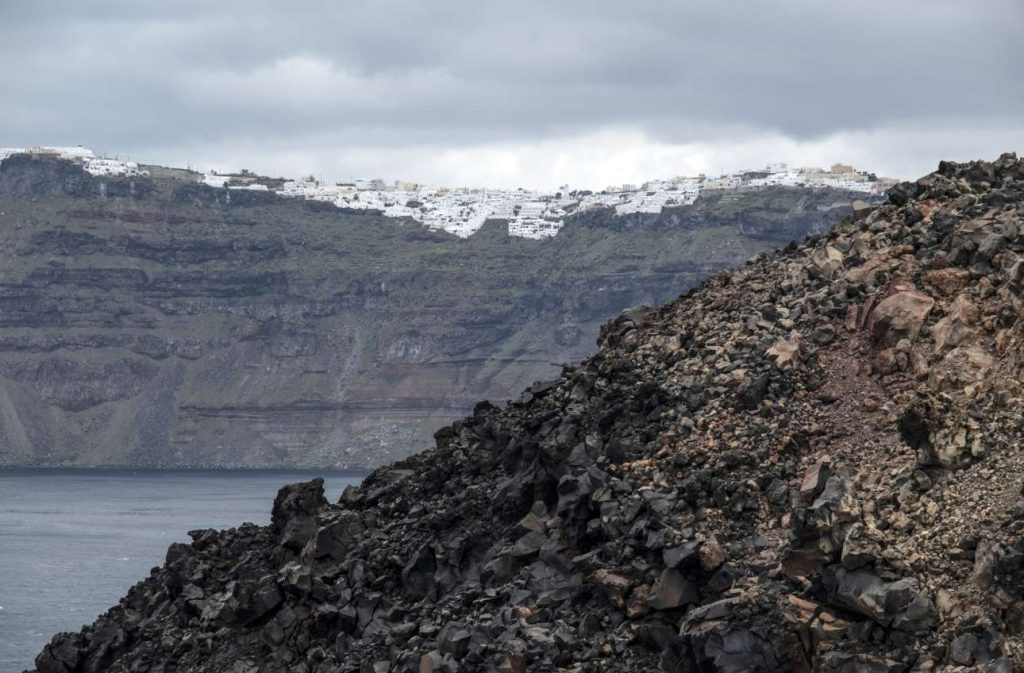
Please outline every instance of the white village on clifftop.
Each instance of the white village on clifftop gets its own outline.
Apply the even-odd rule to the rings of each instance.
[[[388,217],[411,218],[432,229],[442,230],[463,237],[469,236],[490,220],[507,221],[509,235],[537,239],[556,235],[569,215],[595,209],[613,208],[617,215],[660,214],[664,209],[693,204],[701,194],[762,189],[775,186],[812,189],[829,188],[867,194],[881,194],[898,181],[879,177],[838,162],[827,169],[813,167],[795,168],[783,163],[773,163],[760,170],[744,170],[714,178],[704,175],[655,180],[638,185],[627,184],[610,186],[598,192],[563,186],[552,192],[515,189],[440,187],[396,180],[364,179],[341,182],[322,181],[311,176],[300,180],[269,179],[244,170],[237,173],[198,172],[186,171],[197,181],[216,188],[269,191],[284,197],[328,202],[342,208],[379,212]],[[79,147],[0,148],[0,162],[14,154],[53,155],[80,164],[92,175],[129,177],[148,175],[149,169],[135,162],[96,156],[91,150]]]

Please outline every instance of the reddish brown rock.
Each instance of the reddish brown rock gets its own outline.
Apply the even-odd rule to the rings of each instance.
[[[923,280],[925,287],[938,296],[951,297],[960,292],[967,284],[970,278],[970,273],[965,269],[954,267],[931,270],[925,274]]]
[[[831,475],[830,464],[829,460],[822,459],[817,461],[806,470],[799,489],[801,497],[808,501],[812,500],[823,490],[828,479]]]
[[[787,339],[781,338],[774,343],[767,351],[767,355],[772,358],[779,369],[783,370],[795,368],[799,366],[800,360],[801,346],[799,338],[791,337]]]
[[[726,554],[724,549],[718,541],[714,538],[710,538],[704,542],[699,551],[699,556],[701,567],[706,571],[711,571],[716,569],[724,563],[726,559]]]
[[[901,290],[885,298],[874,307],[869,316],[867,327],[873,339],[878,343],[889,346],[894,345],[904,338],[912,342],[916,339],[926,319],[934,306],[935,302],[930,296],[911,290]]]

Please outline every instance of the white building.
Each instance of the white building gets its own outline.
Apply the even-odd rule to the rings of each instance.
[[[221,188],[225,187],[231,176],[223,176],[212,173],[208,173],[203,175],[203,183],[209,186]]]
[[[92,157],[84,159],[84,167],[90,174],[101,176],[118,176],[127,177],[146,174],[146,171],[140,169],[137,163],[105,158],[93,158]]]

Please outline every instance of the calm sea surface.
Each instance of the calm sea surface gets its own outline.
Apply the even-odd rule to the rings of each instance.
[[[336,502],[345,485],[358,483],[364,475],[355,472],[241,471],[34,470],[0,469],[0,673],[15,673],[31,666],[34,657],[56,631],[77,630],[114,604],[154,566],[162,564],[169,543],[188,540],[186,531],[201,528],[230,528],[246,522],[269,524],[273,499],[281,485],[324,476],[327,499]]]

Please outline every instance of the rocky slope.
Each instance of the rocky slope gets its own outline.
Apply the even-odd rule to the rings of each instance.
[[[152,179],[95,179],[71,163],[16,155],[0,166],[0,465],[285,466],[374,466],[427,447],[434,428],[470,412],[476,399],[507,400],[532,381],[557,375],[559,362],[578,361],[591,352],[601,321],[631,304],[664,302],[717,270],[740,263],[756,252],[826,229],[850,207],[850,196],[828,191],[778,190],[715,198],[658,215],[620,220],[599,212],[577,218],[553,241],[509,239],[494,222],[466,241],[426,230],[415,223],[341,211],[327,204],[284,200],[268,193],[219,190],[195,184],[195,174],[152,167]]]
[[[654,311],[630,310],[603,326],[599,353],[550,382],[533,385],[504,409],[480,402],[472,415],[438,432],[434,449],[378,471],[332,504],[317,481],[283,488],[274,504],[272,526],[192,532],[193,543],[171,546],[166,563],[81,634],[59,634],[37,659],[37,673],[122,672],[206,672],[663,671],[676,673],[1014,671],[1024,664],[1024,584],[1022,414],[1024,239],[1024,162],[1006,154],[994,163],[941,164],[938,172],[892,190],[888,204],[838,223],[828,235],[718,274],[685,296]]]

